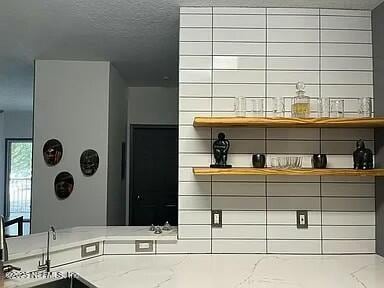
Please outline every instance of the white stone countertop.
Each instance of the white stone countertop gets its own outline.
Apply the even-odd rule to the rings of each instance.
[[[384,288],[384,258],[376,255],[330,256],[240,255],[151,255],[129,256],[104,256],[64,266],[54,271],[76,272],[83,278],[97,287],[102,288],[118,287],[141,288],[230,288],[351,288]],[[22,287],[32,287],[24,285],[22,281],[6,281],[5,288]]]
[[[148,240],[161,240],[168,241],[177,240],[177,227],[172,227],[172,231],[165,231],[161,234],[156,234],[152,231],[149,231],[149,227],[145,226],[89,226],[85,227],[76,227],[65,229],[56,230],[57,239],[54,241],[50,241],[51,245],[50,251],[53,252],[83,245],[89,243],[108,240],[111,241]],[[8,249],[9,253],[9,260],[14,260],[28,257],[36,255],[40,255],[46,250],[47,240],[47,232],[44,232],[21,237],[7,238]]]

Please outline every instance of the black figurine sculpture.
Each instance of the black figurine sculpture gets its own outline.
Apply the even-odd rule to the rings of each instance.
[[[215,160],[215,164],[210,165],[211,168],[230,168],[233,166],[231,165],[227,165],[227,155],[230,147],[230,143],[229,140],[225,139],[225,135],[224,133],[220,133],[218,134],[218,138],[213,144],[213,152]]]
[[[364,141],[360,139],[356,143],[357,149],[354,151],[353,156],[354,165],[354,169],[362,169],[364,170],[369,169],[373,169],[373,154],[371,150],[365,147]]]

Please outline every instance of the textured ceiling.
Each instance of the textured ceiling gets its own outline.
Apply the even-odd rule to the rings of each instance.
[[[32,105],[33,59],[110,60],[122,74],[125,79],[132,85],[177,85],[178,35],[178,6],[230,6],[289,7],[312,7],[358,9],[373,9],[383,0],[267,0],[239,0],[235,1],[227,0],[218,1],[194,0],[81,0],[0,0],[0,109],[9,110],[20,110],[31,109]],[[169,77],[169,81],[162,81],[165,76]]]

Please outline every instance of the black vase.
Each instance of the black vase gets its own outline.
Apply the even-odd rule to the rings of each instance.
[[[313,168],[318,169],[322,169],[326,168],[327,164],[327,158],[326,154],[313,154],[312,160],[312,164]]]
[[[259,154],[259,153],[257,154],[253,154],[252,159],[253,167],[256,168],[265,168],[266,158],[264,154]]]

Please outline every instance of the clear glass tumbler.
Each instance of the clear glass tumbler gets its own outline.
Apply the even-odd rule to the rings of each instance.
[[[246,97],[240,96],[239,99],[239,105],[240,103],[239,109],[240,107],[239,112],[239,116],[244,117],[246,116],[246,109],[247,111],[246,102]]]
[[[369,97],[362,97],[364,98],[359,98],[359,117],[371,117],[372,115],[372,99]]]
[[[263,117],[264,115],[264,99],[262,98],[257,98],[255,99],[251,99],[252,107],[252,116],[257,117]]]
[[[276,117],[284,117],[285,110],[285,106],[284,99],[283,97],[274,97],[273,100],[273,116]]]
[[[246,115],[246,97],[240,96],[234,98],[234,111],[236,116],[239,117],[245,117]]]
[[[333,118],[343,118],[344,116],[344,100],[342,99],[332,99],[330,103],[330,116]]]
[[[328,97],[321,97],[322,101],[322,117],[326,117],[326,118],[330,117],[330,98]]]
[[[234,103],[233,107],[233,111],[236,116],[238,116],[239,106],[240,105],[239,102],[239,97],[234,97],[233,100],[234,101],[233,105]]]
[[[330,105],[329,98],[327,97],[320,97],[316,99],[316,106],[315,117],[319,118],[328,117],[329,117],[330,113]]]

